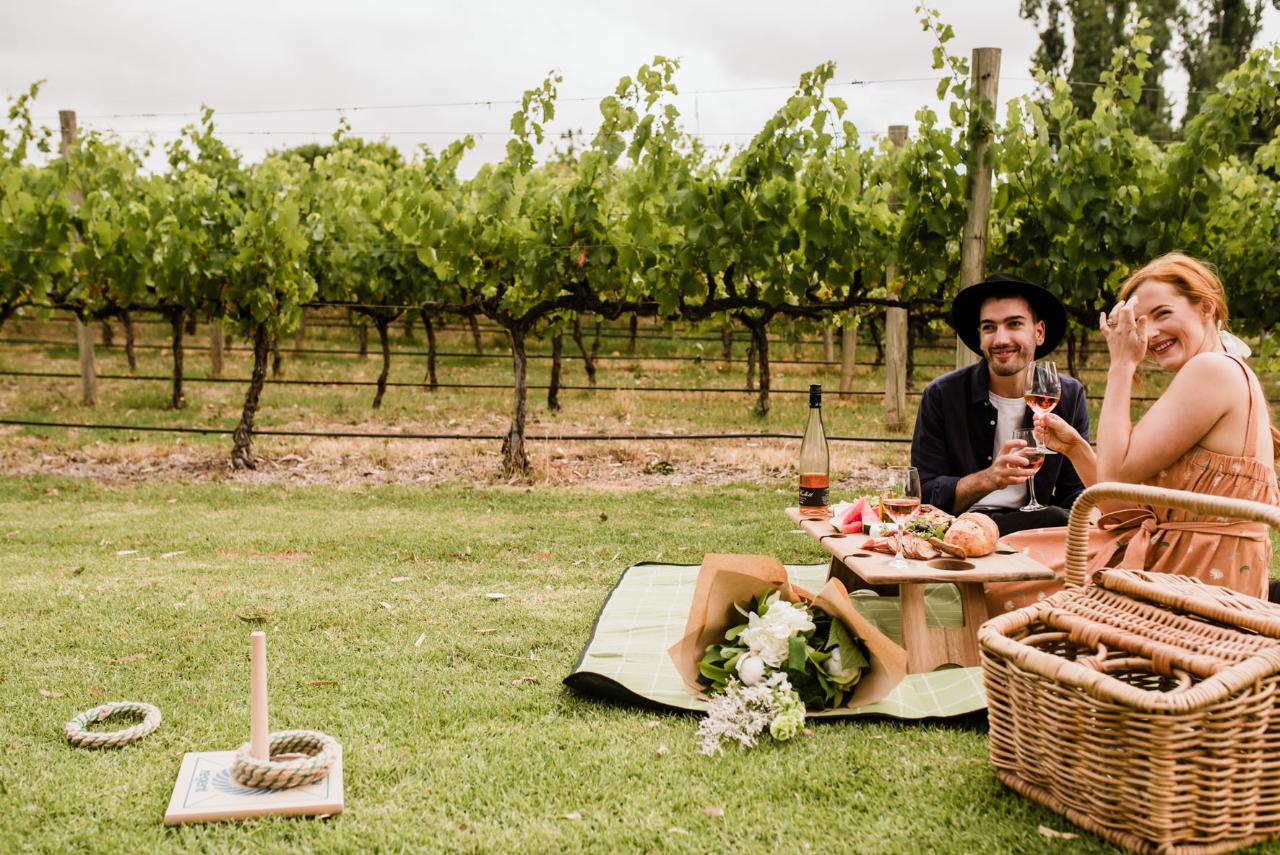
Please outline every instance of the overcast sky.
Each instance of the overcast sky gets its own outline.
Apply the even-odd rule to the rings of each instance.
[[[891,123],[910,123],[917,108],[931,103],[938,74],[930,66],[931,37],[920,29],[912,0],[676,2],[580,2],[576,0],[434,2],[237,0],[117,0],[90,2],[0,0],[0,92],[12,97],[37,79],[46,79],[35,113],[56,129],[56,110],[75,109],[82,127],[116,131],[126,140],[166,142],[207,103],[218,111],[218,128],[247,158],[257,159],[267,150],[328,138],[344,114],[360,136],[388,139],[409,154],[422,142],[436,149],[464,133],[483,134],[462,171],[502,156],[512,101],[554,69],[564,75],[555,130],[594,130],[598,117],[596,99],[657,54],[679,58],[679,106],[687,128],[714,144],[744,142],[785,99],[800,73],[828,59],[837,62],[836,85],[829,90],[849,100],[853,120],[865,133],[880,133]],[[1001,100],[1031,91],[1029,58],[1037,43],[1035,27],[1018,16],[1019,0],[931,0],[955,29],[954,52],[988,46],[1002,48]],[[1269,7],[1260,45],[1280,37],[1280,14]],[[1185,79],[1169,78],[1167,86],[1185,86]]]

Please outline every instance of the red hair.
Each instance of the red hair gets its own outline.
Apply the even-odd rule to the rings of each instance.
[[[1224,288],[1219,278],[1209,265],[1179,252],[1171,252],[1151,261],[1129,277],[1120,288],[1119,300],[1127,300],[1138,287],[1149,281],[1157,281],[1169,284],[1191,303],[1198,306],[1208,304],[1212,312],[1216,327],[1221,329],[1229,318]]]

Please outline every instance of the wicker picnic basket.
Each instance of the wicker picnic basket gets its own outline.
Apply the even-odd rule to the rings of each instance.
[[[1069,522],[1065,590],[1037,604],[990,619],[978,632],[989,708],[991,760],[1002,783],[1112,842],[1138,852],[1222,853],[1280,835],[1280,607],[1184,576],[1112,569],[1097,572],[1091,586],[1084,586],[1089,512],[1099,500],[1117,500],[1179,508],[1195,513],[1265,522],[1280,530],[1280,507],[1147,486],[1108,484],[1092,486],[1075,502]]]

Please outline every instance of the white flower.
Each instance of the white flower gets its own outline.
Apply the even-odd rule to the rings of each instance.
[[[861,668],[856,666],[845,668],[842,659],[842,650],[841,646],[835,646],[825,664],[825,669],[834,681],[841,684],[852,684],[861,675]]]
[[[765,676],[765,663],[759,656],[746,654],[739,657],[736,667],[739,677],[746,686],[754,686],[762,682]]]
[[[770,605],[764,617],[752,612],[748,617],[748,628],[741,633],[739,640],[749,648],[751,654],[760,657],[769,667],[780,668],[787,657],[790,639],[797,634],[813,630],[815,626],[805,609],[780,600]]]

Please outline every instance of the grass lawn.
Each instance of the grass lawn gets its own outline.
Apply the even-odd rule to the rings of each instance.
[[[705,551],[767,552],[793,564],[821,561],[822,553],[779,512],[792,495],[768,485],[607,492],[552,488],[296,488],[168,484],[109,489],[83,479],[0,479],[0,698],[0,851],[520,851],[1113,852],[1087,833],[1072,841],[1050,840],[1036,829],[1077,830],[998,785],[987,763],[984,720],[948,724],[826,723],[792,743],[707,758],[696,751],[696,718],[614,706],[575,696],[562,687],[608,590],[626,566],[644,559],[696,563]],[[272,726],[322,729],[344,743],[347,813],[325,820],[278,819],[169,828],[160,825],[183,751],[231,749],[247,740],[248,632],[268,631]],[[60,728],[74,713],[111,699],[145,700],[163,709],[162,728],[142,742],[113,752],[70,749]]]

